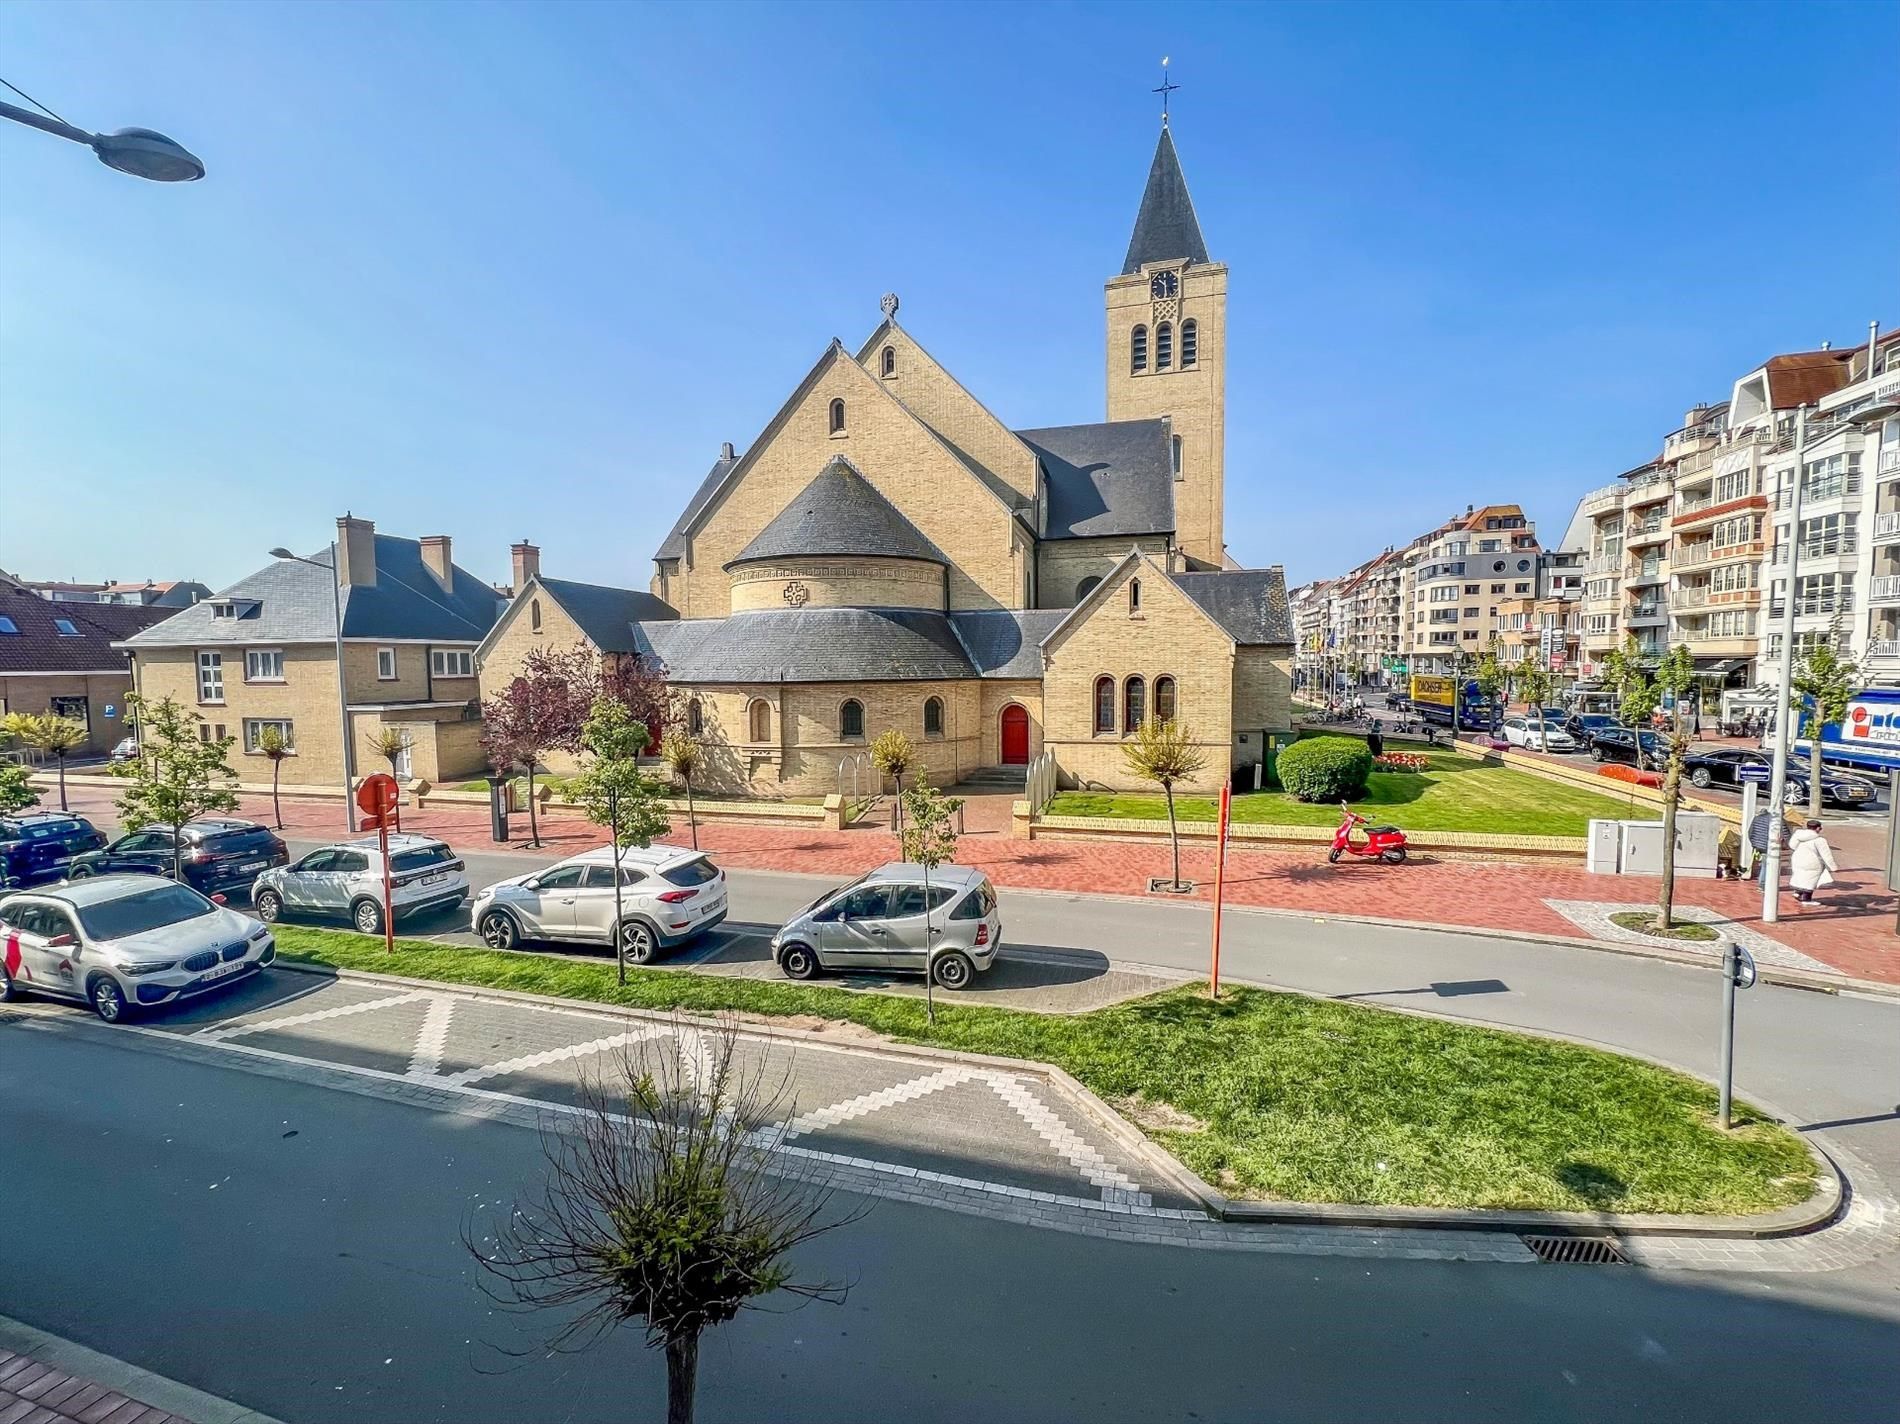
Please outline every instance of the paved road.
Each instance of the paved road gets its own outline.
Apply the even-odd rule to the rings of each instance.
[[[865,1220],[800,1252],[805,1273],[853,1282],[846,1305],[747,1315],[709,1339],[702,1354],[701,1419],[1095,1421],[1402,1418],[1408,1420],[1888,1420],[1900,1381],[1900,1310],[1892,1296],[1808,1277],[1755,1280],[1633,1270],[1230,1253],[1120,1244],[881,1201]],[[475,1290],[460,1229],[506,1207],[539,1167],[535,1135],[517,1127],[181,1060],[130,1034],[21,1031],[5,1027],[8,1074],[59,1090],[0,1094],[0,1142],[34,1145],[5,1159],[13,1228],[0,1237],[0,1310],[300,1424],[560,1420],[578,1424],[658,1417],[662,1363],[629,1332],[580,1357],[549,1357],[534,1349],[533,1322],[497,1314]]]

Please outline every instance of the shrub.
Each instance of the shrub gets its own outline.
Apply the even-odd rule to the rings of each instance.
[[[1277,774],[1284,788],[1302,802],[1325,802],[1355,799],[1364,795],[1373,764],[1371,753],[1363,742],[1355,738],[1323,736],[1300,740],[1281,752],[1277,759]]]

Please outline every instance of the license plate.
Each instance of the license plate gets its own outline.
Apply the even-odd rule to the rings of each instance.
[[[241,863],[237,868],[239,872],[259,871],[265,868],[267,862],[260,860]]]
[[[424,876],[419,883],[425,886],[445,882],[450,878],[448,872],[439,872]]]
[[[222,964],[200,976],[199,983],[208,982],[232,975],[248,967],[243,960]]]

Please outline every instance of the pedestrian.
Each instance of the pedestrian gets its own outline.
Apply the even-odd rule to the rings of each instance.
[[[1749,827],[1748,837],[1754,856],[1751,878],[1759,882],[1765,872],[1766,856],[1775,825],[1781,818],[1766,810],[1758,811]]]
[[[1384,742],[1381,722],[1374,720],[1366,738],[1368,749],[1375,760],[1383,756],[1384,752]]]
[[[1789,841],[1791,880],[1797,902],[1804,906],[1812,904],[1815,890],[1832,882],[1837,868],[1832,849],[1822,833],[1822,822],[1810,818],[1801,830],[1796,831]]]

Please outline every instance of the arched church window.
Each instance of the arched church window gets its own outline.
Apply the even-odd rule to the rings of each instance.
[[[842,433],[845,429],[845,402],[840,398],[831,400],[829,408],[829,431],[833,434]]]
[[[1197,365],[1198,345],[1198,326],[1195,320],[1189,319],[1182,322],[1180,334],[1180,364],[1182,369],[1192,368]]]
[[[1104,675],[1096,680],[1094,691],[1094,733],[1113,735],[1115,729],[1115,683],[1112,677]]]
[[[1146,714],[1146,689],[1144,679],[1139,676],[1132,676],[1126,679],[1124,686],[1124,733],[1133,733],[1142,725]]]
[[[1157,678],[1154,688],[1154,714],[1157,719],[1164,722],[1174,721],[1176,714],[1176,681],[1171,675]]]
[[[689,701],[687,708],[687,726],[689,735],[696,737],[702,735],[704,730],[704,717],[702,707],[698,699],[694,698]]]
[[[1078,605],[1102,582],[1100,575],[1090,575],[1079,581],[1075,593],[1075,600]]]
[[[1131,373],[1140,373],[1146,371],[1148,364],[1148,328],[1144,325],[1136,325],[1131,333],[1130,354]]]
[[[840,706],[839,723],[841,736],[846,739],[862,739],[864,735],[864,710],[861,702],[855,699],[848,699]]]
[[[531,631],[536,632],[542,631],[542,611],[538,598],[531,600],[530,606],[530,615]]]
[[[1131,616],[1139,614],[1141,606],[1141,587],[1139,578],[1130,579],[1128,590],[1128,611]]]
[[[1155,365],[1157,370],[1167,370],[1171,368],[1173,356],[1173,328],[1171,323],[1163,322],[1157,326],[1155,336]]]
[[[886,346],[881,353],[881,374],[886,377],[894,376],[895,372],[896,359],[894,347]]]
[[[771,708],[769,703],[762,699],[753,701],[750,710],[750,739],[756,743],[770,742],[771,738]]]
[[[924,732],[927,737],[939,737],[943,736],[944,706],[942,699],[934,696],[926,699],[923,711]]]

